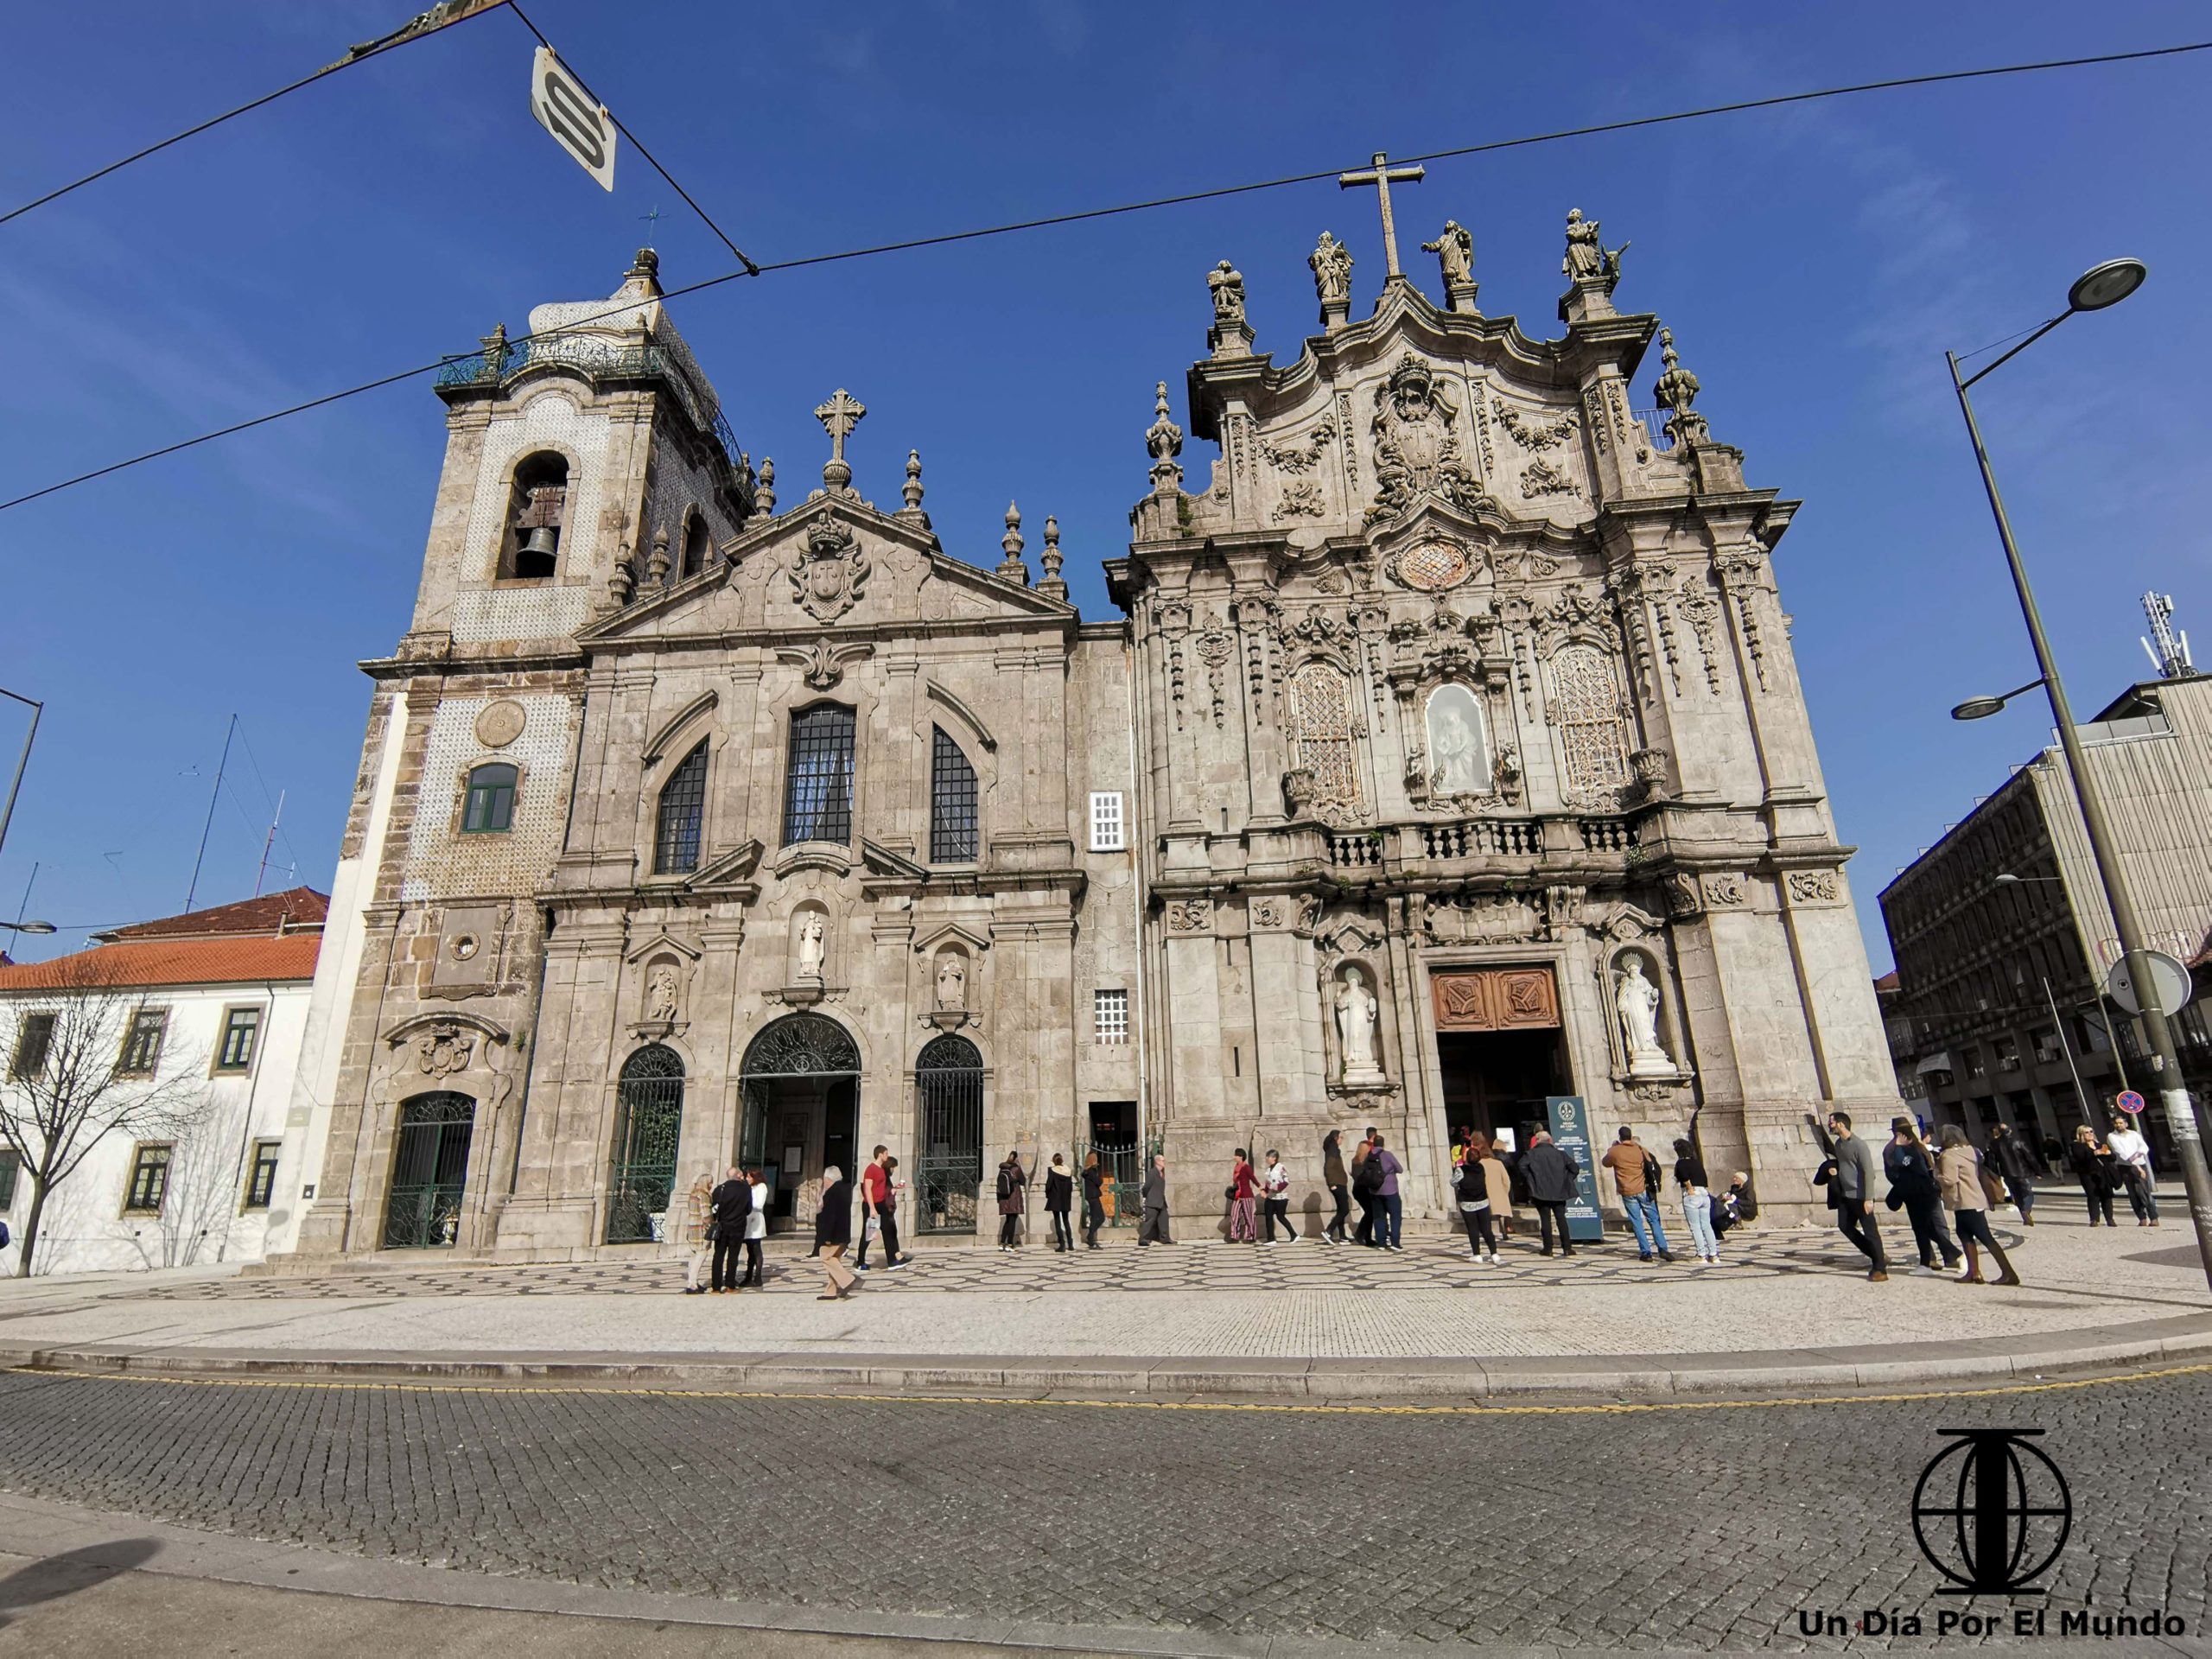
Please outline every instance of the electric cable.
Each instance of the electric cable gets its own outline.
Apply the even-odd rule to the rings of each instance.
[[[1938,73],[1825,88],[1514,137],[1392,159],[1402,164],[1455,158],[1564,140],[1868,92],[2002,76],[2170,57],[2212,49],[2212,40],[2120,53]],[[1128,214],[1335,178],[1344,169],[1333,168],[1267,180],[760,264],[745,263],[737,270],[664,292],[663,300],[696,294],[741,278]],[[149,461],[445,368],[475,353],[454,353],[131,456],[0,502],[1,512]],[[632,308],[626,304],[564,324],[563,333]],[[515,336],[513,345],[534,337]]]

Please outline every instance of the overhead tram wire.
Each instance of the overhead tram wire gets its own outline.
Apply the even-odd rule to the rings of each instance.
[[[466,22],[512,0],[491,0],[490,5],[421,31],[384,41],[257,98],[134,152],[1,214],[0,226],[5,224],[174,145],[274,102],[331,75]]]
[[[684,201],[745,269],[747,275],[759,276],[761,270],[732,239],[689,192],[604,102],[601,106],[625,139]],[[558,58],[558,51],[515,0],[501,0],[546,50]]]
[[[1932,73],[1837,86],[1589,125],[1393,158],[1406,164],[1463,157],[1545,143],[1864,93],[2011,75],[2164,58],[2212,50],[2212,40],[2119,53]],[[663,292],[664,301],[698,293],[741,278],[1077,223],[1334,179],[1344,169],[1332,168],[970,229],[757,264],[743,259],[741,269]],[[445,368],[475,353],[449,353],[435,359],[126,458],[2,502],[0,512],[144,463]],[[563,330],[582,327],[633,308],[627,304],[564,323]],[[535,337],[525,334],[510,340],[511,346]],[[664,170],[662,176],[681,191]]]

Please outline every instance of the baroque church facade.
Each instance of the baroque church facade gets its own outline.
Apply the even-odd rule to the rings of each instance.
[[[1012,507],[995,566],[953,556],[932,532],[916,454],[893,508],[865,499],[846,453],[866,410],[841,389],[817,410],[830,442],[820,486],[780,505],[772,461],[753,468],[665,309],[649,251],[608,301],[548,306],[441,377],[449,435],[412,624],[391,656],[363,665],[375,684],[287,1151],[292,1267],[391,1249],[445,1249],[470,1258],[568,1259],[652,1244],[696,1174],[739,1160],[770,1170],[779,1227],[806,1224],[825,1167],[897,1153],[918,1231],[973,1232],[998,1159],[1101,1148],[1126,1178],[1150,1149],[1166,1153],[1177,1211],[1211,1221],[1230,1148],[1277,1147],[1311,1192],[1324,1132],[1382,1125],[1409,1166],[1408,1213],[1446,1215],[1450,1140],[1464,1124],[1523,1135],[1556,1095],[1669,1139],[1693,1122],[1710,1167],[1751,1171],[1771,1213],[1802,1214],[1815,1113],[1891,1114],[1897,1092],[1771,566],[1795,505],[1748,484],[1656,318],[1615,310],[1619,257],[1571,215],[1560,338],[1538,340],[1476,308],[1468,234],[1451,223],[1436,242],[1444,304],[1400,273],[1385,200],[1387,278],[1369,316],[1351,320],[1351,256],[1325,234],[1312,261],[1322,327],[1287,364],[1256,352],[1240,274],[1211,272],[1209,353],[1189,370],[1185,422],[1218,452],[1195,479],[1162,382],[1128,551],[1104,567],[1117,619],[1086,622],[1069,601],[1055,522],[1032,536]],[[1630,385],[1657,339],[1652,414],[1633,412]]]

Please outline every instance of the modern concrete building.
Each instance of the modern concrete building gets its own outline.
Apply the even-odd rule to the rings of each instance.
[[[1810,1115],[1835,1104],[1886,1118],[1897,1095],[1771,565],[1795,505],[1747,482],[1656,318],[1614,309],[1619,261],[1578,213],[1568,223],[1562,335],[1540,340],[1477,309],[1463,231],[1439,237],[1444,305],[1389,268],[1369,315],[1352,321],[1349,254],[1326,237],[1311,263],[1323,325],[1282,364],[1256,352],[1241,276],[1225,263],[1208,276],[1208,354],[1189,371],[1187,422],[1219,454],[1188,484],[1166,385],[1135,385],[1150,481],[1105,576],[1119,616],[1086,622],[1069,601],[1058,524],[1008,509],[995,556],[947,548],[931,527],[918,454],[877,472],[899,506],[867,499],[861,404],[841,388],[815,411],[829,435],[819,486],[779,505],[772,462],[753,467],[665,311],[650,251],[609,301],[538,308],[524,346],[498,333],[442,378],[450,437],[411,628],[380,661],[296,1109],[308,1120],[296,1265],[395,1249],[556,1259],[651,1245],[675,1187],[736,1157],[771,1170],[779,1226],[806,1222],[823,1173],[884,1142],[903,1160],[918,1230],[973,1230],[997,1159],[1103,1148],[1132,1177],[1141,1147],[1163,1147],[1188,1221],[1213,1222],[1230,1148],[1279,1145],[1310,1185],[1324,1131],[1382,1125],[1408,1158],[1411,1214],[1446,1216],[1448,1136],[1463,1123],[1524,1134],[1558,1095],[1668,1137],[1695,1117],[1713,1166],[1756,1171],[1770,1215],[1804,1205]],[[1656,337],[1665,361],[1641,415],[1629,389]]]
[[[2084,1120],[2108,1126],[2113,1096],[2132,1086],[2152,1102],[2145,1128],[2162,1162],[2171,1151],[2139,1024],[2103,998],[2105,979],[2120,950],[2063,755],[2054,741],[1898,875],[1880,895],[1899,980],[1891,1013],[1909,1027],[1906,1064],[1925,1083],[1931,1116],[1980,1135],[2002,1120],[2041,1140],[2067,1140]],[[2137,683],[2080,729],[2120,842],[2125,877],[2144,917],[2150,947],[2196,965],[2195,995],[2174,1027],[2187,1082],[2200,1098],[2212,1075],[2202,961],[2212,930],[2212,677],[2191,674]]]

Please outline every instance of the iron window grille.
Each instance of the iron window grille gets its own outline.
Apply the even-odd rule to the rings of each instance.
[[[920,1135],[915,1163],[916,1230],[922,1232],[972,1233],[976,1229],[979,1185],[982,1177],[983,1070],[980,1052],[965,1038],[948,1033],[934,1038],[919,1051],[915,1069]]]
[[[793,715],[791,729],[790,761],[783,841],[785,846],[806,842],[849,842],[851,837],[855,715],[852,708],[832,704],[815,707]]]
[[[20,1167],[20,1156],[14,1152],[0,1152],[0,1213],[12,1208]]]
[[[10,1066],[10,1076],[16,1078],[35,1077],[44,1071],[56,1017],[53,1013],[34,1013],[22,1015],[19,1025],[16,1043]]]
[[[461,827],[464,833],[496,833],[510,830],[518,770],[508,763],[492,763],[474,767],[469,773]]]
[[[159,1214],[163,1207],[173,1149],[168,1143],[140,1145],[136,1150],[124,1206],[125,1213]]]
[[[1090,794],[1090,850],[1099,852],[1123,850],[1127,847],[1122,796],[1119,791],[1101,791]]]
[[[678,764],[661,791],[658,813],[653,868],[657,874],[690,874],[697,868],[700,855],[709,746],[703,740]]]
[[[157,1068],[168,1019],[166,1010],[141,1010],[134,1014],[124,1040],[118,1071],[127,1076],[152,1076]]]
[[[941,728],[933,728],[931,789],[931,861],[957,863],[975,861],[978,854],[977,775],[959,747]]]
[[[281,1140],[258,1140],[255,1142],[244,1207],[248,1210],[267,1210],[271,1205],[282,1147]]]
[[[1100,988],[1094,991],[1094,1027],[1096,1040],[1102,1044],[1125,1045],[1128,1039],[1128,994],[1125,988],[1110,989]]]
[[[242,1071],[251,1068],[263,1013],[258,1007],[246,1007],[226,1010],[215,1069],[219,1071]]]
[[[610,1170],[605,1240],[609,1244],[652,1242],[658,1238],[654,1222],[665,1217],[674,1197],[684,1090],[684,1068],[679,1055],[664,1045],[654,1044],[632,1053],[622,1068],[617,1092],[617,1123]]]

